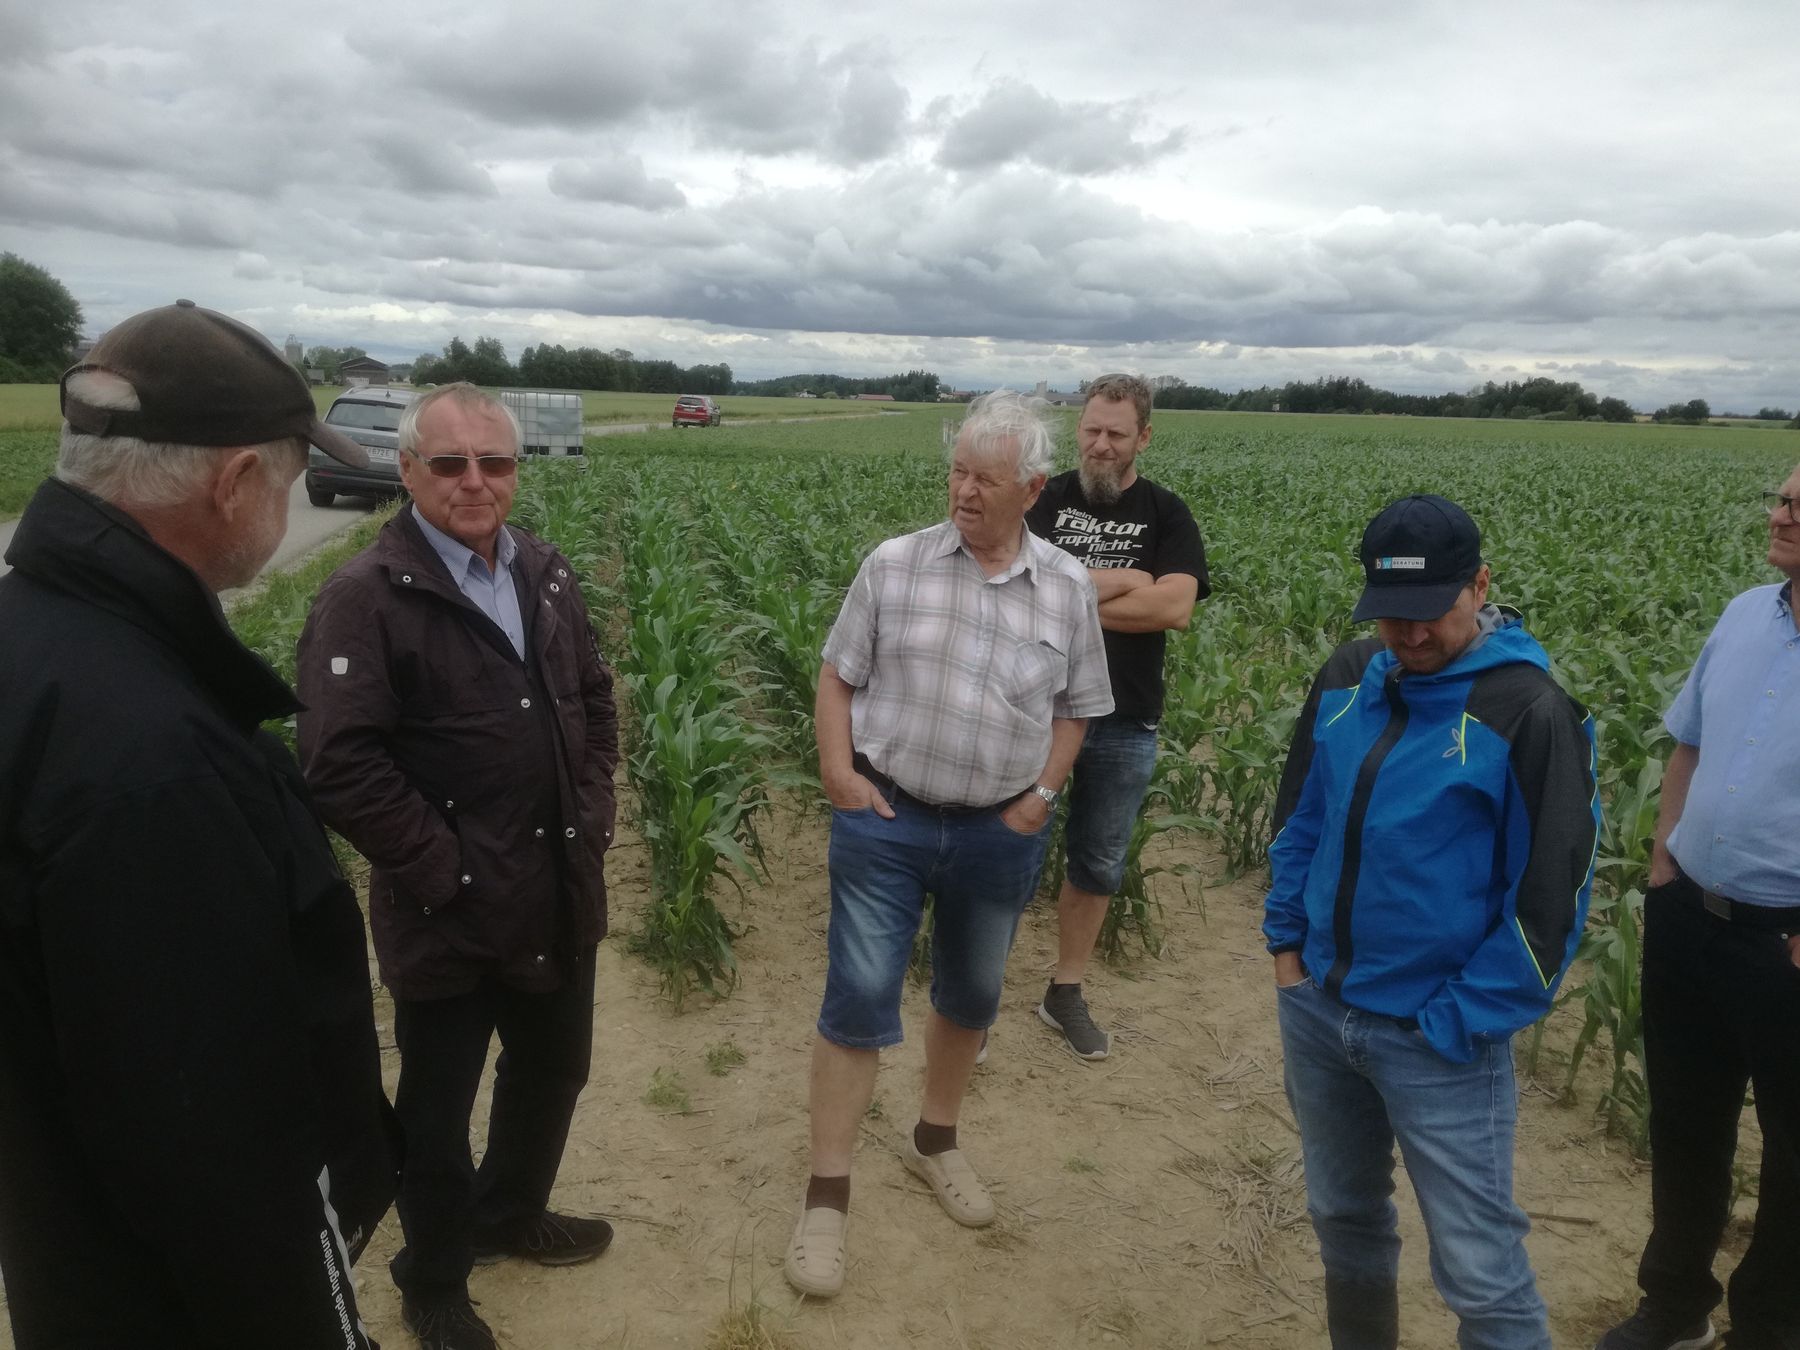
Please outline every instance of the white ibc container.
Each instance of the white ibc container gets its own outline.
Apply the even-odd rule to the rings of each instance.
[[[521,425],[524,452],[529,454],[576,455],[583,453],[582,423],[583,407],[581,395],[577,392],[533,389],[503,389],[495,391],[499,398],[513,410]]]

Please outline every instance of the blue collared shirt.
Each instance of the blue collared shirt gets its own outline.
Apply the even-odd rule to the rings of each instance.
[[[1800,632],[1795,631],[1791,583],[1754,588],[1733,599],[1710,635],[1682,691],[1665,716],[1665,725],[1678,741],[1700,749],[1682,816],[1667,843],[1684,871],[1707,889],[1750,904],[1800,908]]]
[[[512,581],[511,568],[518,545],[504,526],[500,530],[496,555],[497,567],[491,571],[483,559],[459,541],[433,526],[418,510],[416,504],[412,508],[417,523],[462,593],[502,630],[522,661],[525,654],[524,631],[517,591]]]

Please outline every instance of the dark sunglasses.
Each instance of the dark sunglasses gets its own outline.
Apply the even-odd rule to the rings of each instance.
[[[422,462],[433,476],[446,479],[460,478],[465,474],[471,457],[457,454],[444,454],[425,456],[409,450],[409,454]],[[516,456],[499,454],[480,454],[472,457],[483,477],[502,478],[513,476],[517,469],[518,461]]]

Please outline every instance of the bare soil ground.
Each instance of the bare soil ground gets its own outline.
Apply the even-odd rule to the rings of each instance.
[[[696,999],[678,1016],[658,994],[654,973],[625,949],[646,891],[645,854],[627,829],[609,864],[616,936],[601,947],[593,1077],[582,1097],[554,1200],[564,1210],[610,1216],[619,1232],[611,1252],[588,1266],[552,1271],[514,1261],[475,1270],[471,1291],[506,1346],[526,1350],[640,1350],[783,1345],[805,1350],[1040,1350],[1047,1347],[1322,1347],[1322,1276],[1304,1206],[1296,1133],[1283,1097],[1270,966],[1260,946],[1260,876],[1163,894],[1170,947],[1161,959],[1094,971],[1087,988],[1097,1018],[1116,1032],[1114,1056],[1094,1065],[1075,1060],[1033,1014],[1055,951],[1055,913],[1035,905],[1022,927],[988,1064],[977,1070],[961,1129],[963,1145],[994,1190],[1001,1217],[986,1231],[959,1229],[899,1163],[893,1141],[916,1119],[924,990],[908,986],[905,1015],[912,1040],[887,1055],[853,1176],[849,1285],[829,1304],[798,1298],[779,1272],[805,1175],[807,1062],[825,969],[825,820],[788,802],[764,830],[772,877],[740,906],[742,986],[727,1000]],[[1648,1226],[1648,1170],[1596,1126],[1591,1097],[1567,1107],[1527,1084],[1518,1147],[1518,1197],[1535,1218],[1530,1244],[1559,1347],[1583,1347],[1634,1302],[1633,1269]],[[1430,1284],[1422,1227],[1402,1178],[1404,1346],[1452,1347],[1456,1329]],[[391,1213],[359,1265],[359,1297],[368,1326],[389,1349],[411,1346],[385,1266],[401,1241]],[[759,1302],[777,1339],[719,1341],[730,1313]],[[658,1075],[686,1090],[687,1108],[644,1100]],[[719,1077],[708,1071],[706,1051],[729,1042],[744,1061]],[[1218,866],[1200,842],[1161,844],[1214,876]],[[390,1086],[398,1070],[385,995],[377,1004]],[[474,1129],[480,1150],[488,1101],[484,1091]]]
[[[759,1300],[777,1332],[804,1350],[1005,1350],[1047,1347],[1323,1346],[1322,1276],[1304,1206],[1296,1133],[1283,1095],[1273,993],[1259,934],[1261,877],[1164,894],[1169,950],[1126,971],[1100,967],[1089,980],[1090,1004],[1115,1034],[1114,1056],[1094,1065],[1075,1060],[1033,1014],[1055,952],[1055,913],[1038,904],[1022,926],[988,1063],[977,1071],[960,1135],[994,1192],[1001,1218],[987,1231],[959,1229],[899,1163],[894,1140],[917,1119],[924,989],[907,988],[908,1043],[887,1055],[854,1173],[848,1287],[829,1305],[793,1295],[779,1271],[806,1173],[806,1068],[825,968],[825,820],[786,802],[764,833],[772,880],[732,909],[749,928],[738,946],[743,982],[730,998],[671,1013],[651,971],[625,949],[646,889],[644,852],[627,831],[609,864],[617,937],[602,945],[592,1082],[583,1096],[557,1190],[558,1205],[613,1218],[619,1237],[599,1263],[555,1272],[512,1262],[475,1271],[471,1290],[508,1346],[581,1350],[703,1347],[733,1310]],[[1596,1126],[1589,1101],[1567,1108],[1528,1088],[1519,1139],[1518,1196],[1537,1217],[1530,1243],[1560,1346],[1582,1347],[1635,1301],[1632,1277],[1648,1220],[1648,1172]],[[1402,1180],[1404,1342],[1411,1347],[1453,1346],[1456,1332],[1429,1281],[1423,1232]],[[409,1345],[384,1268],[400,1237],[391,1216],[360,1265],[365,1316],[384,1342]],[[687,1089],[686,1111],[644,1102],[658,1071]],[[729,1042],[745,1062],[721,1077],[707,1072],[706,1051]],[[1193,839],[1168,846],[1216,875],[1208,850]]]

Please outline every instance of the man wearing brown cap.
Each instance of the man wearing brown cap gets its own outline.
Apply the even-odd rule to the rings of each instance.
[[[261,725],[298,710],[293,691],[230,632],[215,594],[254,578],[285,534],[287,501],[310,442],[347,463],[363,462],[358,448],[319,422],[306,385],[264,338],[228,317],[181,301],[120,323],[62,381],[63,428],[57,474],[36,492],[5,555],[13,570],[0,580],[0,1261],[16,1347],[283,1347],[292,1350],[367,1350],[349,1267],[393,1197],[395,1148],[381,1083],[360,915],[290,754]]]
[[[1547,1316],[1523,1242],[1529,1222],[1513,1198],[1512,1167],[1516,1098],[1509,1038],[1545,1014],[1574,954],[1587,906],[1599,816],[1591,717],[1550,676],[1546,654],[1515,614],[1488,603],[1489,574],[1476,525],[1457,504],[1423,494],[1394,501],[1365,528],[1360,555],[1367,583],[1352,619],[1376,621],[1379,636],[1342,644],[1322,666],[1300,716],[1281,782],[1264,927],[1273,962],[1287,1095],[1300,1129],[1309,1213],[1319,1241],[1329,1336],[1334,1350],[1393,1350],[1399,1343],[1397,1280],[1400,1247],[1392,1179],[1397,1144],[1425,1221],[1433,1281],[1460,1323],[1457,1344],[1467,1350],[1547,1350]]]

